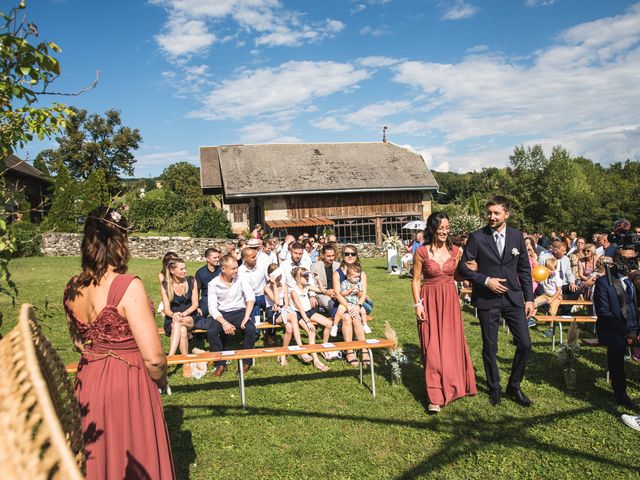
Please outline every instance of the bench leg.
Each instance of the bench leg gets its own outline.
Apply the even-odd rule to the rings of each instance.
[[[358,355],[359,365],[359,377],[360,383],[362,386],[363,382],[363,369],[362,354],[362,350],[358,350],[357,357]]]
[[[371,349],[368,350],[370,359],[371,380],[372,393],[374,399],[376,396],[376,387],[375,380],[374,367],[374,363],[373,354]]]
[[[238,363],[239,375],[239,379],[241,399],[242,409],[245,411],[246,407],[245,386],[244,381],[243,360],[239,358]]]
[[[554,322],[551,322],[551,328],[553,329],[552,338],[552,351],[555,351],[555,333]]]
[[[558,322],[560,331],[560,344],[564,343],[563,342],[563,329],[562,322]]]

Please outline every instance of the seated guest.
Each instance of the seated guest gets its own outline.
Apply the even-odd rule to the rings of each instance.
[[[564,242],[560,240],[554,240],[551,245],[551,249],[549,254],[542,254],[539,258],[539,264],[544,265],[545,260],[552,257],[557,258],[557,272],[562,282],[562,291],[564,300],[577,300],[581,293],[576,283],[576,279],[571,268],[570,261],[566,254],[566,246]],[[563,315],[569,314],[572,307],[569,305],[559,307],[558,314]],[[555,324],[545,332],[545,336],[552,336],[555,328]]]
[[[167,267],[168,263],[173,260],[180,258],[178,254],[172,251],[167,251],[163,257],[161,270],[158,274],[158,280],[161,286],[165,279],[165,274]]]
[[[225,244],[225,246],[226,250],[224,254],[227,255],[231,255],[237,258],[239,258],[237,252],[238,252],[236,242],[232,240],[227,240]]]
[[[298,347],[303,345],[300,333],[300,329],[295,312],[290,305],[290,298],[288,286],[283,280],[283,275],[281,274],[274,278],[272,275],[279,269],[278,265],[274,263],[269,266],[267,272],[269,276],[268,281],[264,291],[267,308],[266,314],[267,320],[273,324],[283,324],[285,332],[283,339],[283,347],[288,347],[293,336]],[[282,366],[286,366],[288,364],[286,356],[277,356],[278,363]],[[300,359],[306,363],[310,363],[313,359],[309,354],[301,354]]]
[[[195,278],[200,295],[199,306],[199,314],[206,318],[209,316],[208,305],[208,285],[214,278],[220,274],[220,263],[221,251],[216,247],[206,249],[204,254],[206,263],[196,271]]]
[[[252,316],[256,325],[261,323],[261,312],[266,310],[264,290],[266,285],[267,277],[267,268],[269,267],[262,262],[258,262],[258,252],[257,248],[247,247],[242,250],[241,256],[243,264],[238,267],[238,277],[242,279],[246,278],[252,287],[255,299]]]
[[[278,240],[272,238],[265,241],[263,246],[262,251],[267,257],[268,265],[274,264],[279,264],[277,252]]]
[[[347,303],[350,306],[357,307],[355,309],[346,308],[340,304],[333,321],[333,325],[331,329],[331,336],[337,336],[339,323],[341,316],[351,310],[350,316],[359,318],[362,323],[365,333],[370,333],[370,329],[367,324],[367,313],[363,306],[366,299],[361,280],[362,270],[360,266],[355,264],[347,267],[346,279],[340,284],[340,295]]]
[[[303,267],[295,267],[292,272],[295,283],[290,293],[292,306],[296,312],[297,320],[308,336],[309,344],[315,344],[316,330],[312,321],[324,327],[323,336],[323,343],[328,343],[331,325],[331,321],[326,317],[318,313],[316,309],[311,306],[309,287],[309,278],[313,274]],[[325,371],[330,368],[321,362],[315,352],[312,355],[314,366],[321,371]]]
[[[317,261],[318,253],[316,249],[314,248],[314,244],[313,239],[308,239],[303,242],[304,249],[308,256],[311,263],[312,264],[314,263],[313,262]]]
[[[596,249],[593,244],[586,244],[582,250],[582,256],[578,263],[578,280],[584,300],[591,300],[594,285],[597,278],[597,264]]]
[[[617,248],[616,244],[612,244],[609,240],[608,234],[601,234],[598,239],[598,242],[601,248],[602,246],[602,251],[601,255],[612,257]]]
[[[263,230],[261,224],[256,224],[250,235],[252,239],[253,238],[262,239],[263,235]]]
[[[549,315],[555,316],[562,299],[562,281],[556,271],[558,260],[552,256],[546,259],[544,266],[551,272],[545,281],[541,282],[542,294],[534,299],[534,306],[536,309],[541,306],[547,304],[549,305]]]
[[[571,266],[574,276],[578,277],[578,266],[579,260],[583,257],[584,253],[583,251],[587,241],[583,238],[577,238],[574,245],[569,251],[568,254],[570,261]]]
[[[290,260],[291,256],[290,251],[290,246],[297,240],[291,235],[287,235],[284,240],[284,242],[281,248],[279,255],[280,265],[285,261]]]
[[[330,234],[326,236],[325,243],[330,243],[337,244],[337,238],[335,234]]]
[[[196,327],[200,328],[207,327],[201,323],[203,319],[197,314],[198,304],[198,291],[193,277],[188,277],[184,260],[179,258],[169,261],[164,275],[165,279],[162,283],[161,294],[165,318],[164,326],[165,334],[170,337],[170,346],[169,355],[174,355],[179,348],[181,354],[185,355],[189,353],[188,346],[188,340],[189,332]],[[184,364],[182,374],[186,377],[191,377],[190,364]]]
[[[333,272],[340,267],[340,263],[335,260],[336,256],[336,252],[334,244],[325,244],[322,249],[320,259],[312,264],[311,270],[314,274],[315,280],[320,291],[317,295],[318,306],[328,312],[334,311],[336,294],[333,282]]]
[[[595,285],[593,299],[597,320],[596,326],[599,341],[607,347],[607,362],[615,399],[618,404],[628,408],[636,408],[626,392],[626,378],[624,370],[624,359],[629,345],[637,344],[640,340],[640,327],[638,323],[637,298],[638,293],[634,284],[631,279],[638,267],[636,253],[632,246],[621,246],[614,254],[611,271],[614,285],[610,285],[606,276],[598,278]]]
[[[221,260],[221,273],[208,284],[208,302],[209,312],[213,319],[210,323],[207,333],[211,351],[218,352],[224,350],[222,335],[234,335],[238,329],[242,332],[244,349],[251,349],[255,347],[256,334],[255,323],[250,320],[255,301],[253,289],[247,277],[241,279],[238,275],[238,263],[234,255],[225,255]],[[226,369],[226,361],[216,361],[213,376],[220,377]],[[252,360],[244,360],[242,369],[246,373],[253,364]]]

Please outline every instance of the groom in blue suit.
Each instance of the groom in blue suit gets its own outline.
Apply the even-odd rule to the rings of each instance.
[[[520,231],[506,226],[510,213],[510,202],[506,197],[494,196],[486,203],[488,225],[481,229],[471,233],[465,246],[463,258],[459,265],[459,275],[473,283],[472,303],[477,309],[481,328],[483,343],[483,360],[491,405],[495,406],[501,403],[502,392],[496,358],[498,346],[498,334],[501,318],[504,318],[512,334],[516,348],[511,374],[506,389],[506,396],[523,406],[528,407],[533,403],[521,390],[520,385],[531,348],[531,342],[526,319],[535,313],[531,271],[523,235]],[[477,272],[468,268],[467,262],[477,262]]]

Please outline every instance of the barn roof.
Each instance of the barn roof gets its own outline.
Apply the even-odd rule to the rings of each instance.
[[[436,190],[438,185],[422,156],[415,152],[391,143],[377,142],[371,143],[266,144],[258,145],[228,145],[200,148],[201,171],[201,185],[204,191],[223,191],[226,198],[234,198],[281,195],[342,192]]]
[[[40,171],[24,160],[21,159],[15,155],[11,154],[4,159],[5,166],[7,170],[15,173],[28,176],[33,177],[45,182],[51,182],[51,180],[47,177]]]

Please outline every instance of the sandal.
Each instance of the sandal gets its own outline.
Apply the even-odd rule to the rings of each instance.
[[[279,356],[278,355],[277,360],[280,366],[286,366],[288,363],[286,356]]]
[[[314,363],[314,367],[321,371],[328,371],[329,369],[329,367],[321,362],[319,361]]]
[[[356,367],[359,366],[359,361],[354,351],[352,350],[351,350],[346,352],[346,360],[352,367]]]
[[[363,349],[361,354],[362,356],[362,360],[363,366],[367,366],[366,367],[370,366],[371,360],[370,356],[368,351],[364,350]],[[366,358],[365,356],[366,354]]]
[[[311,363],[313,359],[310,355],[305,353],[306,354],[301,354],[299,357],[303,362],[307,364]]]

